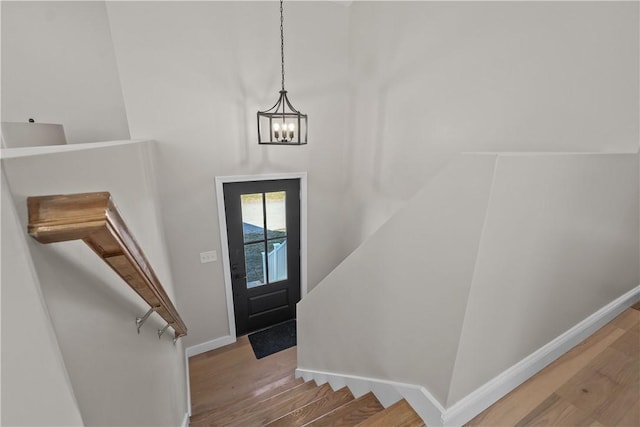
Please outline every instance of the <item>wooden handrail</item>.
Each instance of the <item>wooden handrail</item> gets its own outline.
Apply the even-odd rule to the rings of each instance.
[[[148,261],[115,207],[109,192],[97,192],[66,195],[53,195],[27,198],[29,218],[28,233],[40,243],[51,243],[81,239],[100,257],[174,329],[176,338],[187,335],[187,329]]]

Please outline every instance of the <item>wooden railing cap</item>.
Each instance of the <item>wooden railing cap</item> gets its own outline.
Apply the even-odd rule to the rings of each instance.
[[[118,212],[109,192],[101,192],[29,197],[27,201],[29,216],[28,233],[42,244],[81,239],[99,256],[152,307],[159,307],[158,314],[174,328],[176,338],[187,334],[187,329],[144,254]]]

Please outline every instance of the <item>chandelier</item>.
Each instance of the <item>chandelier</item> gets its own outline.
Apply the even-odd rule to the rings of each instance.
[[[278,100],[273,107],[264,111],[258,111],[257,115],[258,127],[258,140],[259,144],[275,145],[300,145],[307,144],[307,115],[295,109],[288,98],[285,88],[284,55],[283,5],[283,0],[280,0],[280,25],[281,47],[281,88]]]

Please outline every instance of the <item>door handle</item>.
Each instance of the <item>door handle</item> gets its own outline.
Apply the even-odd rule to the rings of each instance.
[[[238,264],[233,263],[231,267],[231,276],[233,280],[245,279],[246,277],[246,273],[239,272],[238,270],[240,270]]]

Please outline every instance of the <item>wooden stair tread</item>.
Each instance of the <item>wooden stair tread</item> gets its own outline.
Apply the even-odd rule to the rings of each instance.
[[[302,426],[345,404],[354,399],[353,395],[347,387],[344,387],[322,398],[312,402],[291,412],[269,424],[270,427],[285,427]]]
[[[283,416],[296,409],[314,401],[322,398],[333,392],[328,384],[317,387],[314,382],[310,382],[277,396],[260,403],[257,407],[249,409],[243,416],[235,417],[220,424],[217,420],[214,425],[231,425],[247,427],[257,426],[263,426]],[[311,385],[311,389],[299,392],[298,389],[306,385]]]
[[[291,348],[262,359],[256,359],[247,336],[237,337],[236,343],[189,358],[189,371],[192,407],[191,412],[193,416],[208,413],[215,410],[224,411],[227,407],[247,398],[261,394],[274,388],[278,388],[295,379],[294,373],[296,356],[296,348]]]
[[[210,412],[207,417],[197,424],[191,424],[192,427],[237,425],[239,420],[256,416],[268,410],[269,408],[276,407],[307,393],[318,393],[318,386],[312,381],[307,383],[304,382],[274,395],[238,408],[233,408],[214,411]]]
[[[422,427],[426,425],[419,416],[418,416],[405,399],[403,399],[358,424],[358,427],[387,427],[391,426],[400,427]]]
[[[296,379],[293,375],[286,377],[274,383],[274,387],[258,389],[246,398],[237,400],[230,404],[228,404],[221,408],[217,408],[210,410],[191,416],[190,423],[192,426],[209,425],[207,421],[209,418],[216,419],[225,419],[231,414],[240,411],[245,408],[254,408],[271,398],[303,385],[305,381],[301,378]]]
[[[235,387],[230,389],[226,389],[226,393],[219,393],[218,388],[224,384],[224,379],[217,381],[214,379],[207,383],[192,386],[192,418],[208,414],[214,411],[227,412],[227,408],[231,406],[235,406],[236,402],[249,400],[254,397],[259,400],[269,397],[288,389],[301,384],[292,374],[285,377],[275,378],[270,382],[260,381],[256,381],[252,387]]]
[[[383,410],[384,408],[373,394],[371,392],[351,401],[306,425],[309,426],[320,427],[339,426],[353,426],[365,420],[375,414]]]

